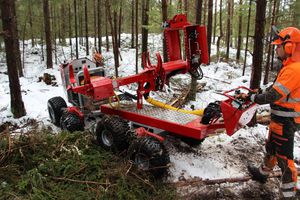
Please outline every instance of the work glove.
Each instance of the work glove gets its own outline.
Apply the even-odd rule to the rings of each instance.
[[[244,93],[241,93],[234,96],[236,97],[234,98],[246,101],[250,100],[250,98],[251,94],[250,96],[248,92],[248,94]]]
[[[252,92],[249,93],[253,94],[260,94],[264,91],[260,88],[256,89],[253,89]]]
[[[248,92],[248,94],[244,93],[239,93],[235,95],[235,98],[238,99],[246,101],[248,101],[252,100],[251,97],[253,95],[259,94],[262,93],[262,89],[260,88],[256,89],[252,89],[254,90]]]

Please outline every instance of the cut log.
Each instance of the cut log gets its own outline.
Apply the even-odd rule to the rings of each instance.
[[[246,182],[252,179],[251,176],[246,176],[242,177],[229,178],[217,179],[208,179],[194,178],[180,181],[172,183],[171,184],[177,187],[193,186],[204,185],[210,185],[226,183],[227,183]],[[279,171],[275,171],[267,178],[274,178],[279,177],[283,174]],[[296,169],[298,170],[298,177],[300,174],[300,169]]]

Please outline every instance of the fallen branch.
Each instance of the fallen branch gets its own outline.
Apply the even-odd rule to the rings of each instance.
[[[172,106],[178,108],[184,104],[189,93],[190,89],[189,89],[183,93],[170,104]]]
[[[186,101],[186,100],[191,89],[189,86],[186,90],[183,89],[184,92],[177,98],[173,101],[172,102],[170,105],[177,108],[181,107]],[[196,90],[198,91],[196,92],[200,92],[203,89],[204,85],[202,84],[198,84]]]
[[[147,185],[151,187],[154,191],[156,191],[155,187],[151,184],[150,183],[148,180],[145,180],[136,174],[137,173],[131,172],[131,174],[135,176],[137,178],[142,181]]]
[[[108,186],[106,185],[110,185],[110,183],[103,183],[92,181],[85,181],[72,179],[68,178],[56,177],[51,177],[51,179],[62,181],[66,181],[78,183],[87,184],[103,185]]]
[[[252,179],[252,177],[250,176],[245,176],[243,177],[228,178],[218,179],[208,179],[194,178],[182,181],[180,181],[172,183],[171,184],[176,186],[177,187],[193,186],[202,185],[210,185],[226,183],[246,182]],[[274,178],[279,177],[282,175],[281,171],[275,171],[267,178]],[[298,169],[298,175],[300,175],[300,169]]]
[[[210,77],[206,76],[204,76],[204,77],[218,81],[223,83],[230,84],[232,83],[230,82],[229,82],[215,78]]]

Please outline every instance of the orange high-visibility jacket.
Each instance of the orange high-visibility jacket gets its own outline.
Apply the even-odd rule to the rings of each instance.
[[[300,62],[294,62],[290,59],[287,59],[284,63],[283,67],[278,75],[277,79],[273,86],[273,87],[276,91],[282,95],[282,97],[278,100],[273,103],[278,106],[276,106],[276,111],[271,105],[271,113],[278,116],[287,117],[293,117],[296,123],[300,123]],[[278,109],[278,107],[281,107],[285,109]]]

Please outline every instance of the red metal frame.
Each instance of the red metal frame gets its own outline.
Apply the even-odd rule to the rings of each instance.
[[[223,114],[224,124],[226,129],[226,133],[230,136],[234,134],[238,129],[244,125],[246,125],[240,122],[241,116],[245,113],[249,112],[256,107],[256,104],[255,104],[250,101],[245,102],[241,102],[238,100],[233,97],[235,96],[229,95],[229,93],[237,90],[242,89],[252,92],[254,91],[250,89],[243,86],[238,87],[238,88],[227,91],[222,94],[227,97],[228,97],[228,99],[224,101],[222,101],[220,106]],[[247,120],[249,123],[252,118],[250,115]]]
[[[106,78],[91,80],[86,66],[84,66],[84,85],[75,87],[71,86],[68,89],[74,92],[93,97],[96,100],[101,100],[110,97],[114,95],[114,89],[126,84],[138,83],[137,96],[138,97],[137,106],[140,110],[142,107],[142,98],[143,94],[162,89],[164,84],[167,82],[170,77],[179,73],[185,73],[189,71],[194,71],[198,69],[201,63],[208,63],[208,57],[206,37],[206,32],[205,28],[198,25],[191,25],[187,20],[185,15],[175,15],[173,19],[168,21],[168,27],[164,31],[166,39],[168,52],[169,62],[163,63],[159,53],[156,54],[158,64],[154,65],[151,64],[148,53],[143,55],[143,65],[145,70],[138,74],[113,80]],[[185,41],[186,60],[182,60],[181,55],[181,47],[179,33],[183,29]],[[74,75],[72,66],[69,67],[70,78],[70,82],[74,83]],[[198,57],[199,57],[196,63],[194,58]]]
[[[151,64],[148,53],[143,54],[142,59],[144,70],[138,74],[126,77],[114,79],[106,78],[96,78],[91,80],[87,67],[84,67],[84,85],[75,87],[71,86],[68,89],[81,94],[90,96],[96,100],[100,100],[114,96],[114,89],[118,88],[123,85],[127,85],[133,83],[138,83],[137,96],[137,108],[142,110],[142,103],[143,95],[153,91],[160,90],[170,77],[179,73],[185,73],[189,71],[194,71],[199,68],[201,63],[207,64],[209,61],[208,50],[206,38],[206,31],[205,27],[197,25],[191,25],[187,20],[185,15],[176,15],[172,20],[168,21],[168,26],[164,31],[167,44],[169,62],[163,63],[159,53],[156,54],[157,60],[156,66]],[[200,140],[206,137],[217,129],[226,128],[228,134],[231,135],[236,131],[239,125],[239,117],[248,109],[235,109],[232,105],[233,99],[227,91],[224,95],[230,98],[221,103],[221,107],[225,124],[221,123],[215,118],[210,124],[206,125],[200,123],[201,117],[186,124],[180,124],[161,119],[124,110],[111,108],[109,105],[101,105],[101,113],[118,115],[125,119],[171,132],[183,136]],[[184,44],[186,55],[186,60],[182,59],[181,51],[180,36],[179,30],[184,32]],[[74,83],[74,75],[72,66],[69,67],[71,83]],[[142,135],[152,135],[141,129],[137,132]],[[68,110],[82,115],[77,109],[71,108]],[[235,115],[229,117],[229,113]]]
[[[144,128],[142,127],[138,127],[140,128],[135,129],[137,135],[141,137],[149,136],[153,137],[157,139],[162,143],[164,142],[165,138],[162,137],[156,134],[152,133],[148,131]]]
[[[204,138],[208,135],[212,133],[217,129],[225,128],[224,124],[222,123],[217,123],[208,125],[204,125],[200,123],[201,118],[200,117],[195,120],[183,125],[184,124],[180,124],[164,120],[165,119],[160,119],[145,115],[138,114],[133,112],[111,108],[109,105],[101,105],[101,112],[107,114],[113,115],[117,115],[125,119],[149,126],[150,126],[168,131],[179,135],[196,139],[200,140]]]
[[[73,106],[72,107],[68,107],[67,110],[69,113],[73,113],[76,114],[82,121],[84,119],[84,115],[77,107]]]

